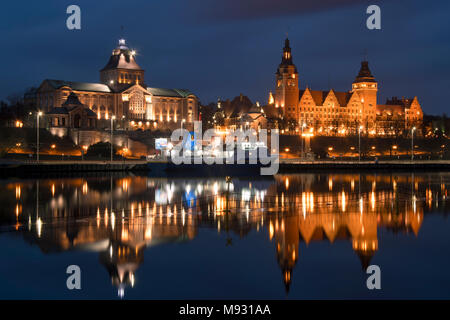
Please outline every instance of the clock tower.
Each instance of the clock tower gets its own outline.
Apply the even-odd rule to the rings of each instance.
[[[277,70],[276,75],[275,106],[277,108],[281,108],[282,112],[280,113],[287,119],[293,119],[297,120],[299,97],[299,91],[298,74],[297,69],[293,62],[289,39],[286,38],[281,62]]]

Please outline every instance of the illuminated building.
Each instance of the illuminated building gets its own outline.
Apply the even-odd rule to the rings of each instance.
[[[423,113],[417,97],[409,99],[400,99],[394,98],[382,106],[377,103],[378,84],[370,70],[368,61],[362,61],[360,70],[349,91],[342,92],[332,89],[324,91],[314,90],[308,87],[303,90],[299,90],[299,74],[293,61],[289,39],[286,39],[281,62],[276,73],[276,83],[275,96],[270,91],[269,98],[269,105],[279,109],[282,118],[295,121],[299,129],[303,124],[314,129],[315,133],[321,135],[341,135],[358,134],[358,128],[362,127],[363,132],[372,135],[398,135],[413,127],[422,127]]]
[[[182,121],[189,124],[197,120],[198,98],[188,90],[180,89],[165,89],[146,86],[144,76],[145,72],[136,62],[136,52],[128,48],[124,39],[120,39],[117,47],[113,50],[109,60],[105,67],[100,70],[100,83],[90,83],[45,79],[35,91],[25,96],[25,103],[47,112],[49,127],[76,128],[83,128],[84,119],[80,121],[59,122],[60,114],[66,114],[67,110],[60,110],[68,100],[70,96],[76,95],[82,105],[96,115],[98,120],[108,120],[114,115],[116,119],[128,121],[117,121],[116,126],[123,127],[127,125],[131,127],[152,128],[179,128]]]

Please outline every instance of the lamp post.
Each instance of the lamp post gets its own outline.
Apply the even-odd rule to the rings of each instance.
[[[416,127],[412,127],[411,132],[411,161],[415,160],[414,159],[414,132],[416,129]]]
[[[110,159],[112,163],[113,160],[113,121],[115,120],[115,116],[113,114],[111,117],[111,137],[110,139],[111,149],[110,153],[111,151]]]
[[[358,146],[359,151],[358,153],[359,159],[359,163],[361,160],[361,131],[363,128],[363,126],[360,126],[358,132],[358,142],[359,148]]]
[[[82,154],[82,162],[84,159],[84,155],[87,151],[88,147],[87,145],[83,145],[82,148],[81,152]]]
[[[42,112],[40,111],[38,112],[37,113],[37,149],[36,153],[37,157],[37,162],[39,162],[39,143],[40,145],[39,136],[39,119],[41,115],[42,117]]]
[[[304,142],[303,131],[306,126],[306,123],[303,123],[301,127],[301,156],[303,159],[304,151]]]

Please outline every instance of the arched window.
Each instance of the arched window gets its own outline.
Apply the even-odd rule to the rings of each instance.
[[[144,113],[145,108],[145,103],[144,96],[143,92],[139,91],[135,91],[131,93],[130,100],[129,104],[130,110],[133,110],[133,113],[138,113],[136,114],[143,113]]]

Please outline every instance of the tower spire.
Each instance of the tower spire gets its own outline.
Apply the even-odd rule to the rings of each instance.
[[[361,67],[359,72],[356,78],[354,83],[365,82],[375,82],[375,78],[372,74],[369,68],[369,62],[366,60],[365,60],[361,62]]]
[[[121,40],[122,39],[124,38],[124,27],[122,24],[120,27],[120,36],[119,34]]]
[[[290,42],[288,37],[286,37],[285,42],[285,44],[283,50],[282,62],[280,63],[283,65],[293,65],[292,57],[291,52]]]

